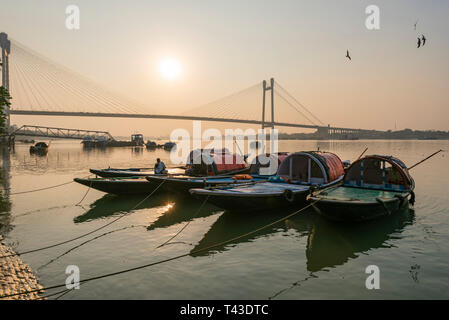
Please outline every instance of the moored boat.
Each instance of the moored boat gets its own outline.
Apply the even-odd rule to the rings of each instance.
[[[74,181],[89,187],[103,192],[108,193],[119,195],[142,194],[149,194],[157,189],[159,185],[151,182],[142,177],[136,177],[134,178],[90,178],[86,179],[82,178],[75,178]]]
[[[185,174],[189,176],[207,176],[230,175],[249,172],[250,166],[246,163],[245,158],[240,155],[232,153],[224,147],[223,149],[197,149],[190,152],[187,159],[186,164]]]
[[[163,149],[167,151],[170,151],[176,147],[176,143],[172,142],[167,142],[163,145]]]
[[[318,212],[329,219],[341,221],[364,221],[394,214],[402,209],[408,208],[409,202],[413,204],[414,200],[414,195],[413,191],[415,186],[414,180],[410,175],[405,164],[400,160],[391,156],[370,155],[360,159],[353,163],[347,170],[342,185],[323,192],[318,192],[310,197],[310,201],[314,202],[313,206],[317,209]]]
[[[144,177],[154,175],[156,175],[152,169],[148,168],[129,168],[125,169],[113,168],[109,168],[105,169],[90,169],[89,171],[97,176],[106,178],[121,177]],[[179,174],[183,173],[183,170],[179,168],[174,168],[168,170],[170,174]],[[165,175],[164,173],[159,175]]]
[[[30,153],[44,154],[48,153],[49,146],[47,143],[43,142],[39,142],[34,145],[35,146],[30,146],[30,150],[29,148]]]
[[[190,153],[188,159],[185,173],[190,175],[171,176],[173,175],[159,176],[155,175],[147,176],[146,179],[155,183],[163,183],[162,189],[169,192],[189,193],[189,189],[194,188],[216,187],[231,184],[237,184],[247,182],[258,182],[268,180],[268,175],[263,176],[258,173],[265,170],[264,166],[267,161],[279,161],[283,157],[275,155],[262,163],[256,159],[249,169],[246,165],[243,158],[238,155],[230,154],[227,149],[219,150],[197,150]],[[252,175],[245,174],[251,170]]]
[[[188,194],[190,189],[195,188],[201,188],[223,186],[233,184],[235,185],[243,183],[266,181],[268,178],[260,177],[255,177],[244,174],[240,174],[242,175],[226,176],[193,177],[187,176],[157,176],[155,175],[146,177],[147,180],[156,184],[162,184],[161,189],[168,192],[174,192]]]
[[[342,180],[344,173],[343,165],[339,157],[333,153],[321,152],[299,152],[288,155],[283,161],[278,168],[276,176],[269,177],[268,181],[260,182],[253,182],[214,188],[191,189],[190,192],[196,197],[200,199],[208,198],[208,201],[224,209],[241,211],[266,210],[280,209],[285,207],[305,205],[306,201],[306,197],[310,194],[311,189],[318,189],[328,187],[338,183]]]

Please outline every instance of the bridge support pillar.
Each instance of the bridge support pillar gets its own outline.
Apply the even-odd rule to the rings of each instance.
[[[267,83],[264,79],[263,84],[263,91],[262,110],[262,129],[263,131],[265,127],[270,127],[274,130],[274,122],[275,124],[274,115],[274,78],[270,78],[270,87],[267,87]],[[271,123],[267,125],[265,123],[265,115],[266,95],[266,91],[271,91]]]
[[[9,63],[10,45],[10,41],[7,34],[2,32],[1,34],[0,32],[0,45],[2,53],[2,85],[9,93]],[[2,106],[6,115],[6,132],[8,133],[9,132],[10,124],[10,111],[9,106]]]

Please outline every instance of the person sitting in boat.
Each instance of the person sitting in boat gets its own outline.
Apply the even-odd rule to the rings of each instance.
[[[161,158],[157,158],[157,161],[154,167],[154,170],[155,174],[167,174],[168,172],[165,165],[160,159]]]

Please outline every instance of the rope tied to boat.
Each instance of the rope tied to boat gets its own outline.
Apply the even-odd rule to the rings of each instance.
[[[249,236],[286,220],[287,220],[311,207],[315,204],[320,201],[319,199],[312,202],[300,209],[294,212],[263,226],[251,231],[224,241],[222,241],[212,245],[186,253],[154,262],[122,270],[88,278],[82,279],[78,282],[81,283],[79,284],[88,282],[122,274],[146,268],[157,265],[176,260],[191,255],[200,253],[218,247],[234,242],[238,240]],[[0,296],[0,299],[15,296],[37,292],[47,291],[50,290],[64,287],[67,285],[65,284],[60,284],[46,287],[39,289],[30,290],[18,293]]]
[[[171,241],[172,240],[178,236],[182,231],[186,229],[189,224],[193,221],[199,213],[208,200],[210,195],[207,195],[207,196],[199,208],[191,219],[173,236],[169,239],[160,245],[155,248],[157,249],[169,244]]]
[[[44,250],[56,247],[65,244],[72,242],[87,236],[105,228],[111,225],[117,221],[128,215],[131,211],[135,209],[139,206],[145,201],[149,198],[164,184],[165,180],[163,180],[152,192],[128,211],[123,214],[115,219],[93,230],[71,239],[67,240],[51,245],[39,248],[21,252],[11,254],[2,256],[0,256],[0,259],[2,259],[14,256],[19,256]]]

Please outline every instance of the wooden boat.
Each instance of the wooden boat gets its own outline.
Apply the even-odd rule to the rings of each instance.
[[[214,187],[227,185],[231,184],[235,185],[240,183],[257,182],[266,181],[272,173],[269,169],[269,165],[274,162],[278,165],[274,166],[277,170],[279,164],[287,157],[288,153],[282,152],[272,155],[266,154],[255,157],[249,169],[245,166],[241,166],[236,163],[238,158],[233,156],[230,158],[233,163],[230,164],[221,171],[216,171],[222,168],[218,164],[215,171],[211,171],[216,175],[213,176],[207,175],[211,173],[208,169],[213,170],[213,167],[205,165],[199,168],[194,174],[204,175],[202,177],[182,176],[155,176],[157,175],[146,176],[147,180],[157,183],[163,183],[162,187],[165,191],[183,193],[189,193],[189,189],[196,188]],[[218,154],[222,157],[230,156],[225,150]],[[215,158],[205,158],[211,160],[216,159],[217,154],[214,153]],[[252,174],[237,174],[244,171]],[[193,161],[189,158],[188,163]],[[220,160],[225,161],[225,159]]]
[[[125,169],[111,168],[105,169],[90,169],[89,171],[97,176],[106,178],[121,177],[144,177],[154,175],[156,175],[152,169],[148,168],[129,168]],[[174,168],[168,170],[170,174],[182,174],[183,170],[179,168]],[[160,174],[161,176],[165,176],[165,174]]]
[[[214,187],[227,185],[234,184],[239,184],[247,182],[253,182],[266,181],[268,178],[260,177],[253,177],[249,175],[221,176],[198,177],[182,176],[159,176],[154,175],[145,177],[147,180],[158,185],[163,183],[161,189],[168,192],[173,192],[189,194],[189,190],[193,188],[197,188]]]
[[[246,173],[249,171],[249,167],[241,156],[235,155],[231,155],[227,149],[222,149],[215,151],[198,149],[191,152],[186,160],[187,166],[183,167],[175,168],[168,170],[170,174],[179,174],[183,173],[188,176],[211,176],[216,175]],[[90,172],[97,176],[106,178],[115,177],[142,177],[155,175],[154,171],[150,168],[128,168],[122,169],[118,168],[96,169],[90,169]],[[231,156],[231,164],[222,164],[230,154]],[[194,161],[194,157],[199,157],[199,162],[198,164]],[[211,163],[210,165],[205,164],[205,159]]]
[[[189,176],[206,176],[229,175],[244,173],[248,173],[250,168],[243,157],[240,155],[232,153],[224,147],[223,149],[197,149],[190,152],[187,159],[186,164],[185,174]]]
[[[262,182],[254,182],[214,188],[190,189],[191,194],[200,199],[208,198],[208,201],[224,209],[241,211],[266,210],[280,209],[285,207],[305,205],[306,201],[306,197],[310,194],[311,189],[318,189],[328,187],[338,183],[342,180],[344,173],[343,165],[339,157],[335,154],[324,152],[298,152],[289,155],[283,160],[278,169],[276,176],[269,177],[268,181]]]
[[[167,151],[170,151],[176,147],[176,143],[172,142],[167,142],[163,145],[163,149]]]
[[[151,182],[147,180],[143,177],[136,177],[132,178],[91,178],[87,179],[81,178],[75,178],[74,181],[89,187],[103,192],[108,193],[119,195],[141,194],[145,194],[147,195],[154,191],[159,185]]]
[[[404,208],[408,208],[409,202],[414,203],[414,191],[415,184],[404,163],[399,159],[389,156],[371,155],[360,159],[353,163],[348,169],[345,175],[343,185],[317,194],[310,197],[310,201],[315,201],[314,206],[322,215],[333,220],[344,221],[364,221],[394,214]]]
[[[49,145],[48,145],[44,142],[39,142],[34,145],[35,146],[30,146],[30,150],[29,148],[30,153],[44,154],[48,153]]]
[[[145,144],[146,148],[152,150],[156,149],[158,146],[156,142],[148,140]]]

